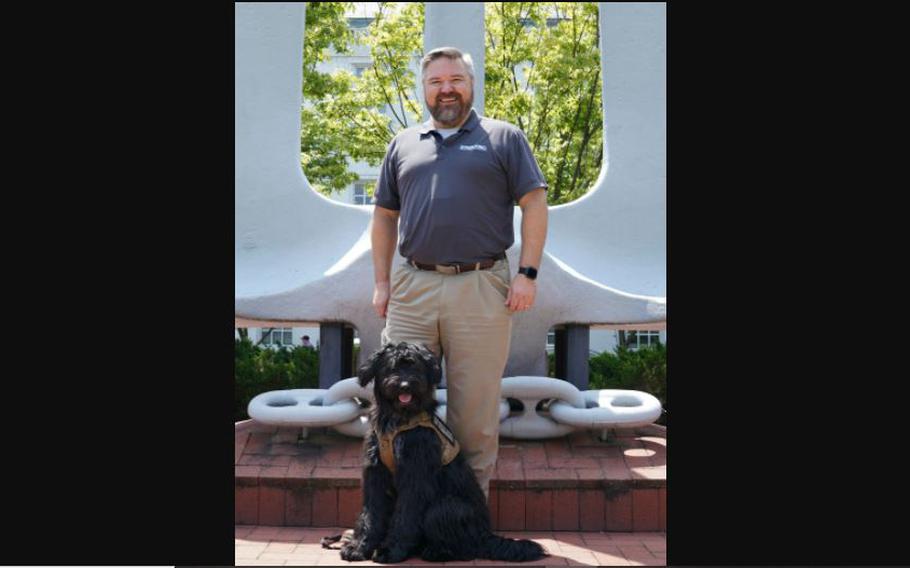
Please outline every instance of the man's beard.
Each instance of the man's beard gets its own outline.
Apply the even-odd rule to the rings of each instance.
[[[437,96],[437,106],[430,105],[429,101],[425,101],[431,115],[436,122],[444,126],[455,126],[460,123],[469,112],[472,107],[473,101],[473,93],[471,93],[470,98],[467,102],[463,101],[460,95],[456,94],[444,96]],[[438,103],[440,98],[456,97],[456,101],[452,103],[446,104]]]

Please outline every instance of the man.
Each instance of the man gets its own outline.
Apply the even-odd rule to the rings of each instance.
[[[302,338],[301,343],[302,347],[307,348],[312,348],[314,347],[310,341],[310,337],[308,335],[304,335]]]
[[[454,48],[436,48],[425,55],[421,63],[425,101],[432,118],[422,125],[401,131],[390,143],[377,182],[371,233],[375,282],[373,305],[379,316],[387,318],[381,341],[424,343],[446,362],[447,419],[486,496],[498,453],[500,382],[509,353],[512,313],[531,309],[536,297],[536,274],[543,250],[547,226],[546,184],[523,132],[511,124],[479,116],[473,108],[474,71],[471,57]],[[514,279],[504,252],[514,243],[513,208],[516,201],[522,210],[520,266]],[[396,243],[407,262],[390,274]]]

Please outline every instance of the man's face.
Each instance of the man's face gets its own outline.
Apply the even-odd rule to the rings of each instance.
[[[473,84],[466,67],[461,60],[450,59],[446,57],[441,57],[428,64],[423,75],[423,84],[426,105],[435,121],[444,127],[454,127],[460,124],[470,111],[473,104]]]

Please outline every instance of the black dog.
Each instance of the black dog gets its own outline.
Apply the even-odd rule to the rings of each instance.
[[[341,548],[341,557],[347,561],[371,559],[381,563],[401,562],[415,554],[428,561],[467,560],[478,558],[511,561],[529,561],[548,555],[537,542],[504,538],[491,533],[488,506],[473,472],[458,450],[457,442],[443,422],[435,417],[436,400],[433,393],[441,378],[441,370],[435,355],[425,347],[406,343],[390,344],[374,353],[358,372],[362,387],[374,380],[375,403],[371,411],[371,427],[365,439],[365,465],[363,473],[363,510],[356,523],[353,538]]]

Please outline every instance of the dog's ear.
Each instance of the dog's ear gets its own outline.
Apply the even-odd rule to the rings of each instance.
[[[442,377],[442,372],[439,360],[432,351],[425,344],[416,346],[419,355],[427,369],[429,382],[434,386],[438,386],[440,384]]]
[[[382,358],[385,352],[385,348],[380,348],[372,354],[364,364],[358,369],[358,381],[361,387],[366,387],[375,377],[382,362]]]

